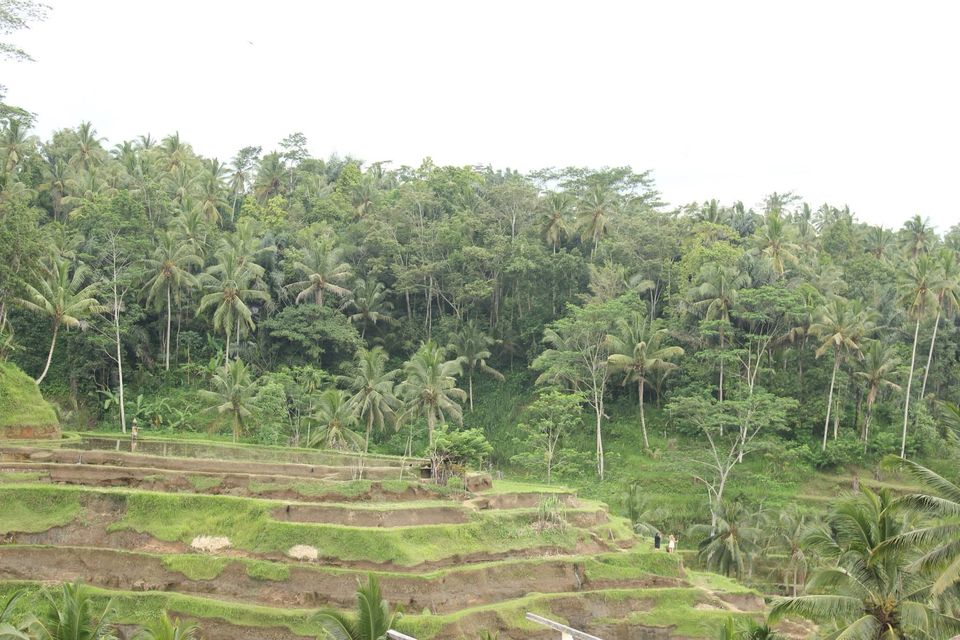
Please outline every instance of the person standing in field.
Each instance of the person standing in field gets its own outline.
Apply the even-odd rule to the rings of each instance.
[[[658,551],[660,550],[661,546],[661,539],[662,541],[661,535],[659,531],[658,530],[655,534],[654,539],[654,549]]]
[[[673,553],[676,548],[676,539],[674,535],[670,535],[667,547],[667,553]]]

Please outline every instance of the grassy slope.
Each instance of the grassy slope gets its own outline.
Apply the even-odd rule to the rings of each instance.
[[[269,514],[280,502],[190,494],[168,494],[123,490],[91,490],[79,487],[39,486],[10,484],[0,487],[0,507],[11,509],[12,517],[4,520],[3,528],[9,531],[19,530],[40,531],[72,521],[80,512],[79,504],[84,494],[109,495],[126,503],[126,513],[110,526],[112,530],[132,530],[149,534],[161,540],[189,543],[197,535],[227,535],[234,547],[260,553],[285,552],[294,545],[303,544],[316,547],[321,555],[351,561],[389,562],[408,566],[476,552],[494,553],[550,546],[570,550],[589,534],[584,530],[572,528],[537,531],[530,524],[535,515],[531,509],[511,513],[477,513],[467,524],[387,528],[371,528],[275,521]],[[610,523],[592,529],[601,536],[614,540],[629,538],[630,531],[623,519],[613,518]]]
[[[49,425],[57,424],[58,420],[55,412],[51,405],[44,401],[38,388],[34,381],[13,364],[0,362],[0,435],[4,427],[15,426]]]

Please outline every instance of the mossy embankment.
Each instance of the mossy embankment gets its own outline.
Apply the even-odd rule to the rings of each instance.
[[[51,405],[44,400],[35,381],[10,362],[0,362],[0,439],[9,438],[54,438],[59,436],[59,422],[55,411]]]

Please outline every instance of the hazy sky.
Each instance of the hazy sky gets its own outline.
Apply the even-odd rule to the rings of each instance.
[[[289,132],[304,131],[313,154],[349,153],[366,160],[416,165],[428,154],[439,164],[488,164],[525,170],[547,166],[629,164],[638,170],[651,169],[667,201],[678,204],[712,198],[756,205],[769,191],[796,191],[812,203],[849,204],[861,219],[896,227],[915,212],[931,218],[942,231],[960,221],[956,184],[960,173],[960,39],[956,36],[960,4],[953,2],[715,2],[582,2],[483,1],[402,2],[47,0],[54,7],[49,20],[11,38],[37,58],[35,64],[0,63],[0,79],[8,88],[8,101],[37,112],[40,135],[89,119],[113,143],[150,131],[156,138],[177,130],[201,154],[229,159],[240,146],[255,144],[270,150]]]

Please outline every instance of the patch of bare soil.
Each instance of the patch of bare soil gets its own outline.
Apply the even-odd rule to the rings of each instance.
[[[509,509],[538,507],[545,494],[528,492],[508,493],[478,496],[466,502],[478,510],[494,509]],[[581,504],[574,493],[552,493],[548,495],[558,497],[566,507],[579,508]]]

